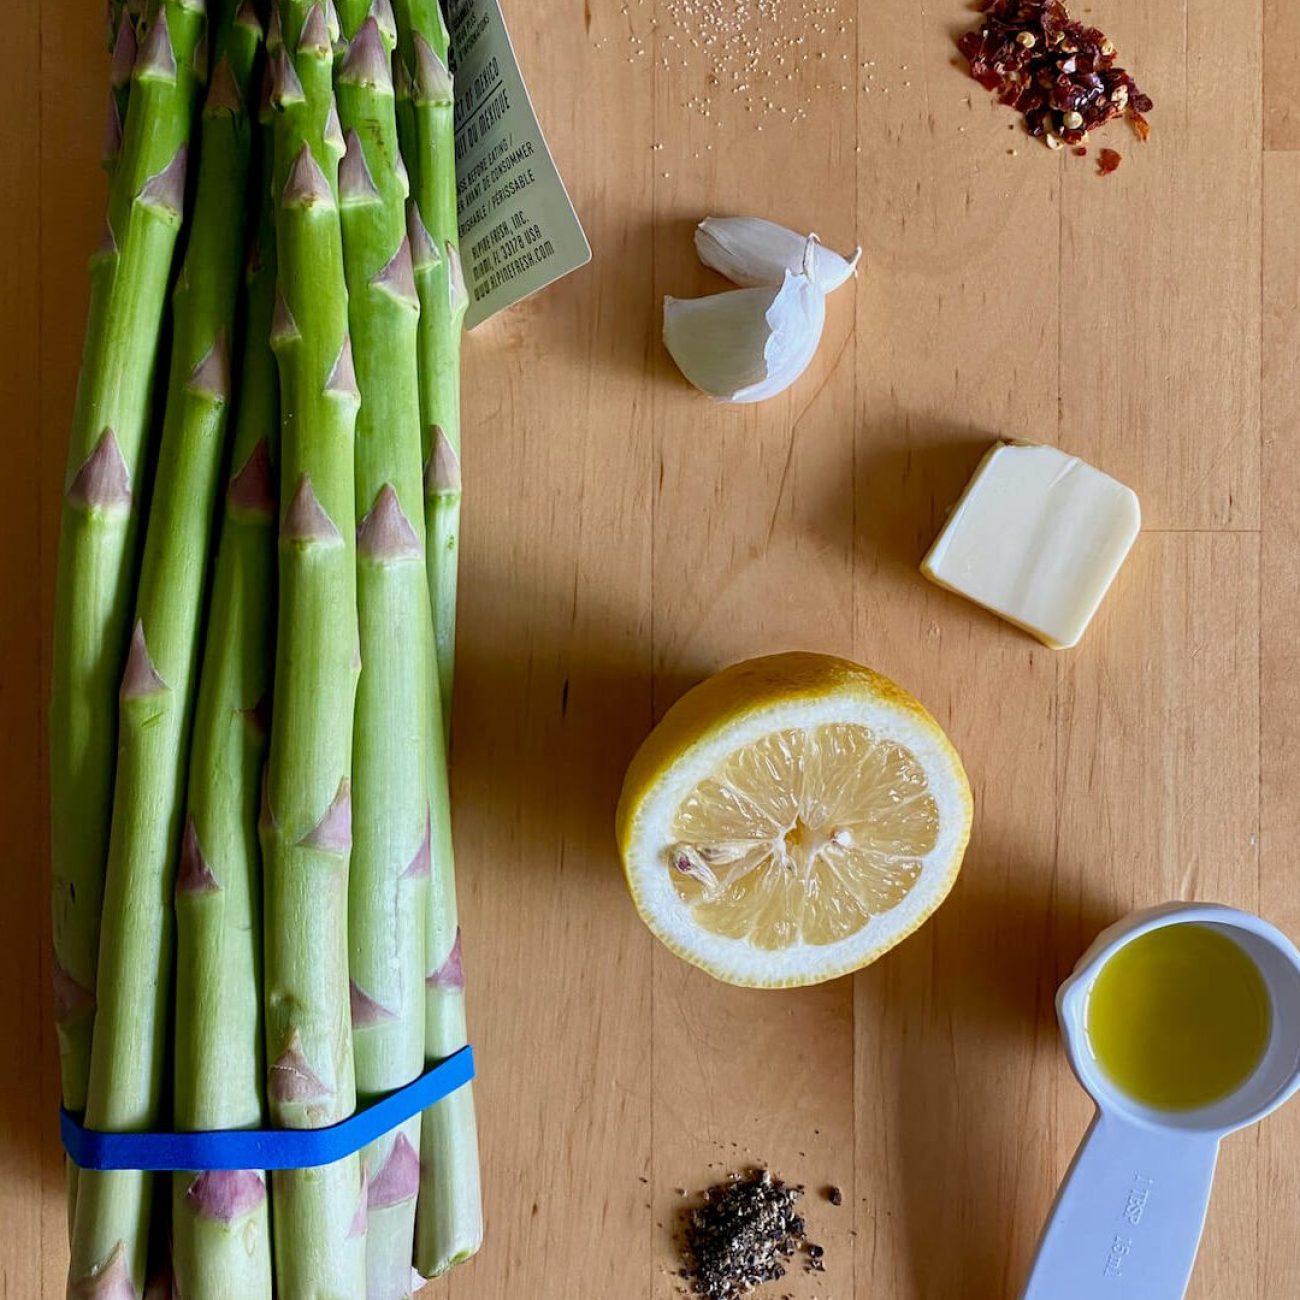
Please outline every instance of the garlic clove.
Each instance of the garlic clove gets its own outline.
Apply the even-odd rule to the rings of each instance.
[[[799,272],[803,267],[806,245],[813,240],[812,278],[823,293],[832,292],[853,275],[861,255],[859,247],[849,259],[817,242],[816,235],[804,236],[770,221],[757,218],[709,218],[699,223],[695,233],[696,248],[701,261],[739,285],[751,287],[780,285],[785,271]]]
[[[804,372],[818,348],[825,322],[825,296],[808,274],[785,271],[780,286],[745,288],[690,300],[665,298],[663,341],[679,368],[691,383],[719,401],[735,403],[757,402],[786,390]]]

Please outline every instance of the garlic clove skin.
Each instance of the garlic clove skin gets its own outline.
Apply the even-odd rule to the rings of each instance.
[[[690,300],[665,297],[663,338],[667,349],[688,381],[717,400],[730,403],[753,403],[783,392],[800,377],[816,353],[825,325],[825,297],[809,274],[786,271],[779,287],[750,287]]]
[[[709,217],[698,224],[695,234],[696,249],[701,261],[737,284],[748,287],[780,285],[785,271],[797,272],[803,269],[806,245],[813,240],[813,277],[823,293],[830,293],[854,275],[861,253],[860,247],[848,258],[819,244],[816,235],[804,236],[770,221],[758,218],[721,218]]]

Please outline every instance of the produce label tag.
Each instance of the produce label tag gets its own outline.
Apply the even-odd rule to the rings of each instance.
[[[465,324],[469,329],[590,261],[589,244],[546,144],[521,75],[498,0],[449,0],[452,66],[455,86],[455,143],[461,259],[471,299]]]

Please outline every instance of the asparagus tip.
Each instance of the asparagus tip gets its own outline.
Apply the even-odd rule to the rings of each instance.
[[[110,85],[119,91],[129,83],[138,55],[138,45],[134,23],[125,16],[119,25],[110,63]]]
[[[231,366],[227,333],[224,328],[219,331],[216,339],[209,350],[193,369],[186,388],[193,394],[209,398],[218,402],[227,402],[231,392]]]
[[[210,1171],[199,1174],[185,1194],[185,1203],[197,1216],[228,1226],[252,1213],[266,1201],[266,1186],[262,1175],[256,1171],[241,1170],[237,1171]]]
[[[368,1191],[368,1208],[373,1209],[387,1208],[409,1200],[418,1193],[420,1180],[420,1158],[404,1133],[399,1132],[383,1166],[370,1183]]]
[[[268,51],[277,55],[283,50],[283,33],[282,22],[278,3],[272,3],[269,20],[266,31],[266,43]]]
[[[94,264],[117,256],[119,249],[109,216],[105,215],[100,241],[91,256],[91,263]]]
[[[390,53],[381,33],[378,21],[372,16],[364,21],[349,46],[337,74],[338,81],[344,84],[365,87],[386,94],[393,93]]]
[[[410,192],[410,175],[406,164],[399,149],[394,162],[394,168],[399,180],[404,198],[409,198]]]
[[[382,563],[421,558],[423,553],[418,536],[402,508],[393,484],[384,484],[380,491],[372,508],[361,521],[357,531],[357,550],[360,555]]]
[[[463,966],[461,931],[458,926],[452,950],[442,966],[426,978],[426,986],[433,989],[452,992],[464,991],[466,983]]]
[[[228,56],[223,56],[212,75],[205,107],[205,112],[210,115],[225,112],[233,114],[239,113],[243,107],[243,99]]]
[[[194,820],[191,815],[186,822],[182,840],[181,853],[175,883],[175,890],[178,895],[195,895],[215,892],[219,886],[200,845]]]
[[[351,1021],[354,1028],[366,1028],[377,1024],[391,1022],[397,1019],[396,1014],[363,991],[354,979],[349,981]]]
[[[137,197],[137,201],[177,222],[181,219],[184,207],[188,154],[187,146],[182,144],[164,169],[147,180]]]
[[[425,470],[425,488],[427,496],[447,496],[459,493],[462,487],[460,459],[441,425],[433,425],[431,441],[433,449]]]
[[[394,61],[393,76],[395,94],[398,99],[404,102],[412,100],[413,90],[411,76],[399,49]]]
[[[55,955],[53,966],[52,977],[56,1022],[64,1024],[77,1018],[92,1009],[97,1004],[94,993],[74,979]]]
[[[410,242],[408,237],[404,237],[390,261],[370,280],[371,286],[387,294],[397,301],[408,305],[418,310],[419,302],[414,276]]]
[[[355,129],[350,129],[347,134],[339,175],[339,189],[341,202],[348,206],[378,202],[381,197],[368,166],[360,138]]]
[[[354,357],[351,339],[349,334],[344,339],[338,356],[326,384],[325,392],[359,402],[360,394],[355,371]]]
[[[139,52],[133,70],[136,80],[155,79],[175,81],[178,69],[166,17],[166,7],[159,10]]]
[[[124,1241],[118,1240],[107,1259],[85,1276],[69,1284],[68,1291],[69,1300],[137,1300],[137,1291],[130,1275]]]
[[[129,507],[132,500],[131,481],[129,471],[112,428],[106,428],[91,455],[81,466],[72,480],[66,495],[69,502],[89,508],[108,509]]]
[[[142,620],[136,620],[120,688],[120,697],[124,702],[165,692],[170,689],[155,667],[148,648]]]
[[[268,1095],[278,1103],[284,1104],[317,1102],[330,1098],[333,1094],[309,1066],[304,1056],[299,1031],[293,1028],[287,1045],[268,1071]]]
[[[230,507],[246,514],[269,517],[273,514],[276,503],[274,478],[266,438],[262,438],[252,450],[242,466],[233,474],[227,492],[227,502]]]
[[[298,486],[282,521],[281,535],[285,540],[302,543],[328,543],[341,540],[341,535],[316,495],[309,476],[305,472],[300,478]]]
[[[310,208],[318,204],[324,205],[333,203],[333,196],[329,182],[308,144],[304,143],[293,163],[283,191],[282,202],[287,207]]]
[[[333,52],[333,45],[324,11],[320,3],[312,4],[301,30],[297,48],[298,54],[321,57],[331,57]]]
[[[412,92],[417,103],[432,105],[450,106],[453,100],[453,80],[446,64],[423,36],[417,32],[414,37],[415,63]]]
[[[431,875],[431,817],[428,809],[426,809],[425,829],[421,843],[410,863],[399,878],[403,880],[426,878]]]
[[[352,845],[352,812],[351,785],[348,777],[343,777],[340,782],[335,797],[318,822],[298,843],[299,847],[313,849],[341,856],[349,852]]]

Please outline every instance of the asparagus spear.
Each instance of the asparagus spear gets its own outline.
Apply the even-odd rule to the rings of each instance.
[[[275,600],[275,485],[272,468],[279,450],[279,403],[275,361],[269,343],[275,296],[275,237],[270,196],[270,150],[265,148],[261,169],[262,214],[249,259],[245,338],[224,521],[216,560],[197,707],[188,788],[189,808],[176,887],[177,951],[174,1087],[176,1128],[199,1131],[261,1126],[264,1118],[261,994],[261,864],[256,829],[261,771],[265,760],[272,667]],[[258,1170],[177,1173],[172,1180],[173,1257],[178,1292],[190,1300],[257,1300],[271,1297],[271,1248],[265,1178]],[[249,125],[229,115],[205,126],[195,240],[201,223],[226,218],[239,196],[204,192],[211,150],[230,147],[230,134]],[[241,107],[249,102],[251,75],[241,80]]]
[[[398,144],[391,62],[395,30],[386,0],[340,0],[342,32],[351,40],[336,74],[336,91],[347,148],[340,175],[344,254],[354,354],[361,399],[357,430],[358,599],[362,669],[359,681],[353,756],[354,836],[349,905],[349,940],[357,1089],[366,1101],[409,1083],[424,1066],[423,974],[429,865],[427,760],[436,693],[430,608],[425,570],[417,332],[419,309],[406,234],[407,179]],[[362,1153],[368,1176],[367,1294],[370,1300],[397,1300],[410,1294],[420,1138],[418,1116]]]
[[[402,98],[403,147],[409,163],[417,234],[412,243],[422,310],[420,326],[421,405],[424,430],[427,558],[445,728],[450,729],[454,661],[461,496],[460,342],[468,300],[460,267],[453,127],[454,87],[448,70],[449,37],[438,0],[397,0],[399,51],[403,65]]]
[[[251,137],[247,121],[237,110],[241,82],[247,82],[259,43],[260,25],[237,21],[228,9],[217,26],[219,61],[204,116],[198,207],[175,296],[171,372],[131,641],[120,697],[119,744],[98,970],[99,1005],[93,1042],[86,1116],[90,1127],[124,1132],[157,1124],[161,1109],[172,954],[171,888],[179,842],[216,490],[226,441],[230,380],[229,343],[235,321],[243,231],[223,204],[245,186]],[[143,1287],[152,1179],[141,1172],[86,1172],[80,1178],[72,1246],[71,1282],[85,1287],[121,1249],[133,1284]]]
[[[449,35],[437,0],[396,0],[401,80],[400,119],[414,196],[409,212],[410,241],[421,306],[420,348],[421,406],[424,440],[428,572],[440,676],[443,723],[434,737],[430,763],[432,836],[426,969],[426,1058],[432,1065],[467,1044],[463,970],[457,914],[446,748],[450,711],[460,504],[460,332],[468,302],[459,263],[453,124],[453,88],[448,66]],[[477,1130],[472,1090],[466,1086],[427,1112],[422,1119],[421,1182],[417,1211],[416,1267],[425,1276],[437,1276],[478,1252],[483,1230]]]
[[[137,490],[141,481],[168,281],[183,214],[186,150],[199,82],[193,61],[206,25],[202,4],[193,0],[166,0],[132,66],[134,86],[120,157],[113,173],[103,242],[91,262],[91,300],[71,438],[59,550],[50,713],[51,834],[54,976],[64,1105],[74,1114],[85,1110],[95,1003],[96,969],[114,776],[118,688],[126,655],[138,552]]]
[[[351,841],[351,761],[354,701],[358,670],[354,512],[354,435],[359,400],[350,344],[337,185],[342,145],[332,91],[333,38],[324,10],[303,0],[280,0],[273,100],[277,252],[282,287],[272,335],[281,381],[282,423],[279,600],[272,730],[261,820],[264,867],[267,1089],[273,1121],[285,1128],[330,1126],[351,1113],[356,1104],[347,962],[347,886]],[[357,1156],[320,1168],[273,1175],[275,1280],[278,1294],[294,1298],[353,1300],[365,1294],[365,1190]]]

